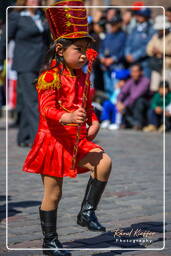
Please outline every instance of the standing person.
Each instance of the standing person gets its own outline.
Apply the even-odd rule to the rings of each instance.
[[[86,50],[92,40],[88,32],[86,10],[83,6],[83,2],[74,0],[70,1],[65,1],[56,2],[57,7],[67,5],[67,8],[47,8],[46,13],[54,41],[50,49],[50,54],[47,60],[47,64],[44,72],[40,74],[36,87],[38,91],[38,97],[40,116],[39,127],[33,146],[26,159],[23,167],[23,171],[40,174],[43,182],[44,190],[44,194],[42,202],[39,208],[40,217],[42,230],[44,235],[43,248],[49,248],[55,250],[44,250],[45,255],[71,255],[66,250],[60,251],[63,245],[59,242],[56,228],[57,208],[62,195],[63,176],[73,178],[79,174],[91,171],[91,173],[77,219],[77,224],[86,227],[90,230],[95,231],[105,231],[105,227],[100,224],[95,214],[95,211],[107,183],[111,169],[111,159],[100,146],[92,142],[96,135],[99,129],[99,123],[92,107],[91,102],[90,89],[89,92],[86,108],[82,108],[83,91],[85,84],[85,80],[86,76],[81,69],[86,62]],[[78,125],[81,125],[81,131],[76,162],[76,169],[71,171],[71,166]],[[78,5],[79,11],[69,7]]]
[[[123,30],[128,34],[130,34],[135,27],[136,26],[136,22],[135,18],[133,14],[133,10],[129,9],[126,9],[122,16],[123,20]]]
[[[32,83],[34,81],[38,74],[44,58],[44,54],[47,48],[48,42],[47,38],[49,32],[47,23],[44,18],[40,14],[39,10],[35,8],[27,8],[29,6],[37,6],[40,4],[40,0],[26,0],[21,3],[26,6],[26,8],[18,8],[14,9],[9,15],[8,24],[8,40],[15,40],[15,45],[12,69],[16,71],[18,79],[17,84],[17,110],[20,116],[19,129],[17,137],[17,144],[20,146],[27,146],[31,145],[34,139],[38,126],[38,112],[37,93]],[[0,44],[0,67],[3,63],[5,56],[6,39],[5,30],[4,30]]]
[[[150,21],[151,11],[149,8],[142,8],[140,9],[135,11],[134,13],[137,24],[135,28],[132,31],[127,38],[125,49],[125,58],[128,64],[128,66],[138,63],[143,67],[144,75],[149,78],[151,77],[151,71],[149,65],[149,59],[147,54],[146,49],[147,44],[151,38],[153,36],[154,32],[152,25]]]
[[[110,97],[113,93],[114,88],[115,86],[116,80],[114,76],[112,76],[112,72],[113,72],[123,67],[122,62],[124,55],[124,50],[126,38],[126,34],[122,29],[122,19],[120,16],[116,16],[109,22],[110,28],[110,33],[107,33],[106,37],[105,39],[101,41],[100,48],[100,61],[102,65],[102,69],[104,70],[104,86],[106,94]]]
[[[95,40],[94,45],[93,43],[93,48],[97,51],[99,52],[99,49],[101,40],[104,40],[106,36],[105,30],[106,20],[105,18],[101,17],[98,21],[94,22],[94,32],[93,37]],[[94,73],[94,86],[96,90],[99,90],[104,91],[104,85],[103,72],[101,68],[101,65],[99,57],[97,57],[93,67]]]

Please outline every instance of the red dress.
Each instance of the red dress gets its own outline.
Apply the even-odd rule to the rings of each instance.
[[[91,141],[87,141],[87,130],[86,123],[82,124],[76,164],[76,174],[71,171],[72,158],[74,145],[76,139],[77,125],[75,124],[62,125],[59,121],[62,115],[67,112],[73,112],[81,105],[84,85],[85,75],[81,70],[76,70],[76,76],[72,76],[67,68],[60,64],[59,66],[43,73],[39,77],[37,85],[39,108],[40,115],[39,118],[39,127],[32,148],[28,154],[23,166],[23,171],[33,173],[44,174],[57,177],[61,177],[68,176],[74,178],[78,174],[90,171],[86,168],[80,168],[77,164],[89,151],[95,148],[99,148],[103,150],[103,148]],[[91,124],[92,121],[97,119],[91,104],[91,98],[89,93],[86,110],[88,119],[87,124]],[[55,63],[53,60],[53,67]]]

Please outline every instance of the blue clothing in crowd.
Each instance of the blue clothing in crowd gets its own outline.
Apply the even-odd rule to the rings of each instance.
[[[106,57],[113,58],[114,62],[113,64],[108,67],[109,68],[104,67],[104,76],[105,90],[109,97],[113,92],[116,81],[114,80],[116,80],[114,76],[112,76],[112,71],[119,69],[120,69],[123,67],[122,63],[124,55],[124,50],[126,38],[126,33],[123,31],[121,30],[114,33],[107,33],[107,34],[105,39],[101,41],[100,46],[99,53],[100,51],[100,56],[101,58]]]
[[[144,75],[149,78],[151,74],[149,66],[148,58],[146,50],[147,44],[155,32],[151,23],[149,22],[145,22],[141,24],[137,24],[137,25],[133,30],[132,32],[127,38],[125,49],[125,56],[131,55],[132,56],[133,56],[134,61],[140,63],[142,66],[144,71]]]
[[[110,70],[112,70],[118,67],[119,64],[120,66],[122,59],[123,61],[124,54],[124,50],[126,38],[126,33],[123,31],[121,30],[114,33],[107,33],[105,39],[101,41],[100,46],[99,53],[100,51],[100,57],[111,57],[115,60],[114,64],[109,67]]]

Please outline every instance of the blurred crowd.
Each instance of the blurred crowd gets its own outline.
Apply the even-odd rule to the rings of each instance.
[[[131,8],[125,8],[121,9],[114,7],[98,10],[94,17],[88,15],[89,31],[94,38],[93,48],[99,52],[98,58],[94,64],[93,72],[91,77],[93,104],[97,114],[101,123],[101,128],[110,130],[125,129],[129,128],[146,132],[163,131],[171,131],[171,7],[166,9],[166,18],[163,14],[155,16],[153,14],[154,10],[143,6],[143,2],[135,2]],[[8,60],[5,60],[5,49],[6,45],[5,24],[0,23],[0,106],[1,110],[6,106],[10,109],[15,110],[15,121],[14,126],[18,127],[17,145],[21,146],[29,146],[33,141],[37,128],[38,122],[37,95],[33,81],[37,78],[44,60],[44,57],[51,42],[51,38],[48,25],[42,9],[31,8],[26,6],[50,5],[56,1],[22,0],[16,2],[16,6],[24,5],[26,8],[9,9],[8,30]],[[8,71],[8,98],[6,103],[5,99],[5,75]],[[8,70],[5,70],[5,61],[8,61]]]

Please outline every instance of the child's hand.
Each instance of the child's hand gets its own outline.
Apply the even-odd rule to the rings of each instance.
[[[98,121],[94,121],[90,127],[88,128],[88,132],[87,139],[91,141],[92,140],[95,138],[99,130],[100,126],[99,122]]]
[[[85,122],[86,120],[86,113],[84,109],[80,107],[81,108],[79,108],[75,111],[71,113],[67,113],[63,114],[60,120],[60,122],[65,123],[74,123],[81,124]]]
[[[125,108],[124,104],[121,102],[117,102],[117,108],[120,113],[122,113]]]

